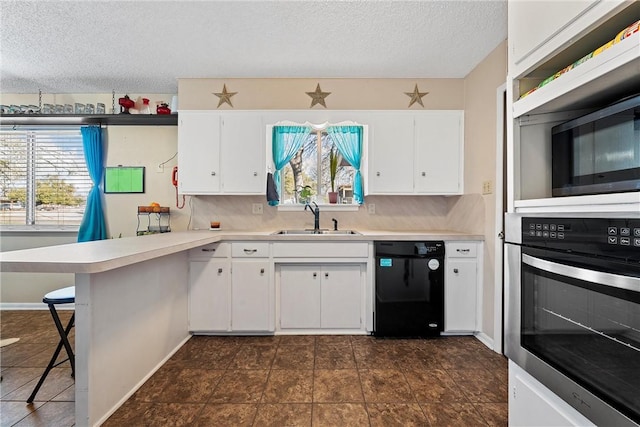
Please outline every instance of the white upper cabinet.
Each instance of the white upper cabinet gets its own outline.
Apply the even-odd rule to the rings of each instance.
[[[621,40],[616,37],[627,27],[637,21],[640,14],[640,2],[617,0],[604,1],[586,0],[537,2],[523,1],[509,2],[509,75],[513,80],[513,116],[517,118],[526,114],[535,114],[591,108],[598,103],[616,100],[636,90],[640,82],[640,34],[636,33]],[[544,81],[545,84],[525,97],[520,97]]]
[[[369,122],[370,133],[369,150],[368,181],[365,190],[366,194],[376,195],[381,194],[410,195],[426,194],[435,195],[462,193],[463,137],[463,111],[455,110],[427,110],[419,112],[398,112],[381,115],[372,115]]]
[[[223,182],[223,192],[230,194],[264,194],[266,184],[265,155],[266,151],[265,147],[264,128],[261,115],[256,113],[244,113],[222,116],[222,143],[221,151]]]
[[[270,138],[266,137],[267,126],[286,121],[301,123],[339,123],[348,121],[364,125],[368,133],[365,137],[361,167],[366,195],[462,194],[463,112],[456,110],[394,111],[327,111],[318,112],[292,111],[181,111],[179,121],[178,161],[179,171],[178,177],[180,193],[198,195],[229,194],[263,195],[265,191],[267,165],[273,161],[266,156],[270,151]]]
[[[517,25],[510,25],[508,31],[509,56],[510,71],[516,71],[518,66],[540,48],[553,37],[569,26],[578,17],[596,5],[599,0],[579,0],[567,1],[548,0],[544,1],[522,1],[508,2],[508,22],[517,22]]]
[[[178,161],[179,169],[179,189],[181,193],[201,195],[216,194],[264,194],[265,189],[266,171],[265,155],[266,151],[264,129],[261,115],[253,112],[239,112],[223,113],[215,111],[181,111],[179,121]]]
[[[221,133],[220,116],[214,113],[206,111],[189,111],[187,112],[180,112],[178,132],[178,172],[179,192],[183,194],[217,194],[220,190],[220,149]]]
[[[414,115],[389,113],[372,115],[370,122],[370,135],[369,150],[370,154],[369,167],[369,194],[408,194],[414,192],[413,175],[414,135]]]
[[[441,194],[458,194],[462,192],[463,151],[463,111],[453,111],[427,111],[415,116],[415,134],[416,146],[414,178],[415,188],[418,193]]]

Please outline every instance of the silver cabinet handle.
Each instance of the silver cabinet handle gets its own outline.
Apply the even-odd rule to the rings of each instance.
[[[257,252],[257,249],[244,249],[244,252],[247,254],[253,254]]]
[[[466,248],[468,249],[457,249],[456,248],[457,252],[466,253],[470,252],[470,249]]]
[[[262,276],[265,272],[265,269],[263,268],[261,268],[260,273]]]
[[[204,252],[214,252],[217,250],[214,248],[202,248],[201,250]]]
[[[259,174],[257,172],[253,172],[253,176],[255,177]]]
[[[317,273],[315,271],[313,274],[313,278],[316,278],[317,277]]]
[[[212,171],[211,174],[211,176],[216,176],[216,172],[214,171]]]
[[[422,171],[424,172],[421,172],[421,176],[424,177],[426,176],[426,172]]]
[[[218,268],[218,274],[222,274],[223,270],[222,268]]]
[[[378,172],[376,172],[376,176],[379,177],[381,176],[381,174],[378,170]]]
[[[325,278],[328,278],[329,277],[329,273],[327,272],[325,272]]]
[[[454,268],[453,271],[456,275],[459,271],[458,268]]]

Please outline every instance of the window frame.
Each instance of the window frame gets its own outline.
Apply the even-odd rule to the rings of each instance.
[[[0,230],[4,232],[11,231],[18,231],[77,232],[83,219],[86,206],[86,199],[93,184],[86,165],[81,132],[81,125],[30,125],[18,126],[2,125],[0,129],[3,135],[13,132],[23,132],[24,136],[15,137],[15,143],[19,144],[26,143],[24,163],[19,165],[21,171],[11,175],[11,179],[19,181],[23,177],[26,181],[23,187],[27,193],[24,209],[24,216],[19,223],[0,223]],[[80,196],[84,200],[78,206],[84,206],[81,211],[75,212],[76,218],[68,219],[69,212],[62,211],[54,221],[42,221],[37,213],[37,183],[43,176],[38,173],[37,169],[47,163],[48,159],[44,160],[39,155],[44,152],[48,152],[55,156],[67,156],[71,153],[70,162],[62,164],[74,173],[80,172],[71,183],[75,188],[74,196]],[[60,138],[60,132],[69,132],[73,134],[73,144],[68,149],[61,145],[59,151],[51,149],[56,146],[56,138]],[[18,149],[7,147],[7,151],[2,154],[9,156],[13,154],[21,155]],[[55,180],[62,180],[66,185],[70,182],[60,178],[60,174],[48,175]],[[34,136],[39,132],[44,133],[43,137]],[[52,169],[57,171],[58,164]],[[38,140],[42,144],[39,149]]]
[[[308,126],[312,128],[314,132],[324,131],[331,126],[358,126],[362,127],[362,147],[361,166],[360,170],[363,181],[363,186],[364,194],[366,195],[367,180],[366,179],[368,168],[368,125],[349,120],[333,123],[329,122],[319,123],[312,123],[308,121],[303,123],[287,120],[283,120],[266,126],[266,135],[268,136],[267,157],[267,171],[275,173],[275,165],[273,161],[271,146],[272,144],[271,136],[273,133],[273,127],[278,126]],[[325,211],[358,211],[362,205],[355,203],[344,204],[338,203],[333,204],[332,203],[316,203]],[[303,211],[306,205],[301,203],[293,204],[288,204],[280,203],[276,206],[279,211]],[[284,182],[284,176],[281,176],[281,182]],[[279,172],[284,174],[284,168]]]

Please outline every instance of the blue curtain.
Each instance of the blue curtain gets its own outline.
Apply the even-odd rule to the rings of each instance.
[[[281,181],[280,172],[289,162],[302,146],[305,140],[311,131],[311,127],[307,126],[274,126],[272,136],[272,156],[275,167],[274,182],[279,195],[282,195]],[[279,201],[269,201],[269,205],[274,206],[278,205]]]
[[[102,180],[104,156],[102,142],[102,130],[100,126],[87,126],[81,128],[84,152],[87,169],[93,183],[93,186],[88,195],[84,215],[78,233],[78,242],[82,242],[106,239],[107,237],[105,219],[102,204],[100,185]]]
[[[362,148],[362,126],[331,126],[327,128],[327,132],[334,144],[345,160],[347,160],[356,170],[354,177],[353,190],[353,196],[356,203],[363,204],[364,199],[362,179],[360,170],[361,166]]]

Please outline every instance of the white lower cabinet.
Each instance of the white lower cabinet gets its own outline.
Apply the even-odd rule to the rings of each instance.
[[[237,243],[233,242],[208,245],[190,251],[189,316],[189,330],[193,332],[273,332],[275,324],[273,289],[273,274],[272,263],[268,257],[269,243]]]
[[[226,332],[230,331],[231,266],[229,258],[229,245],[225,243],[217,243],[191,250],[189,254],[189,294],[188,298],[189,308],[189,330],[196,332]]]
[[[317,264],[280,265],[280,329],[360,329],[362,325],[362,271],[364,267],[360,264],[327,265]]]
[[[233,259],[231,265],[232,272],[231,279],[231,331],[273,331],[271,292],[270,291],[270,263],[269,259],[259,260]]]
[[[595,426],[592,422],[567,403],[532,376],[513,362],[509,360],[509,426],[541,427],[564,426],[580,426],[584,427]]]
[[[320,301],[321,311],[321,328],[344,328],[359,329],[361,326],[361,312],[362,290],[361,281],[361,265],[336,265],[329,267],[323,267],[321,276],[321,297]]]
[[[478,330],[477,323],[478,312],[477,307],[479,273],[478,272],[478,242],[445,242],[445,249],[446,258],[445,263],[446,270],[445,275],[445,319],[444,332],[473,332]]]
[[[320,284],[320,267],[313,265],[284,265],[280,267],[280,328],[316,328],[320,327],[320,297],[321,293]]]
[[[230,331],[230,264],[228,260],[211,259],[207,261],[190,261],[190,270],[189,309],[189,327],[191,331]]]

